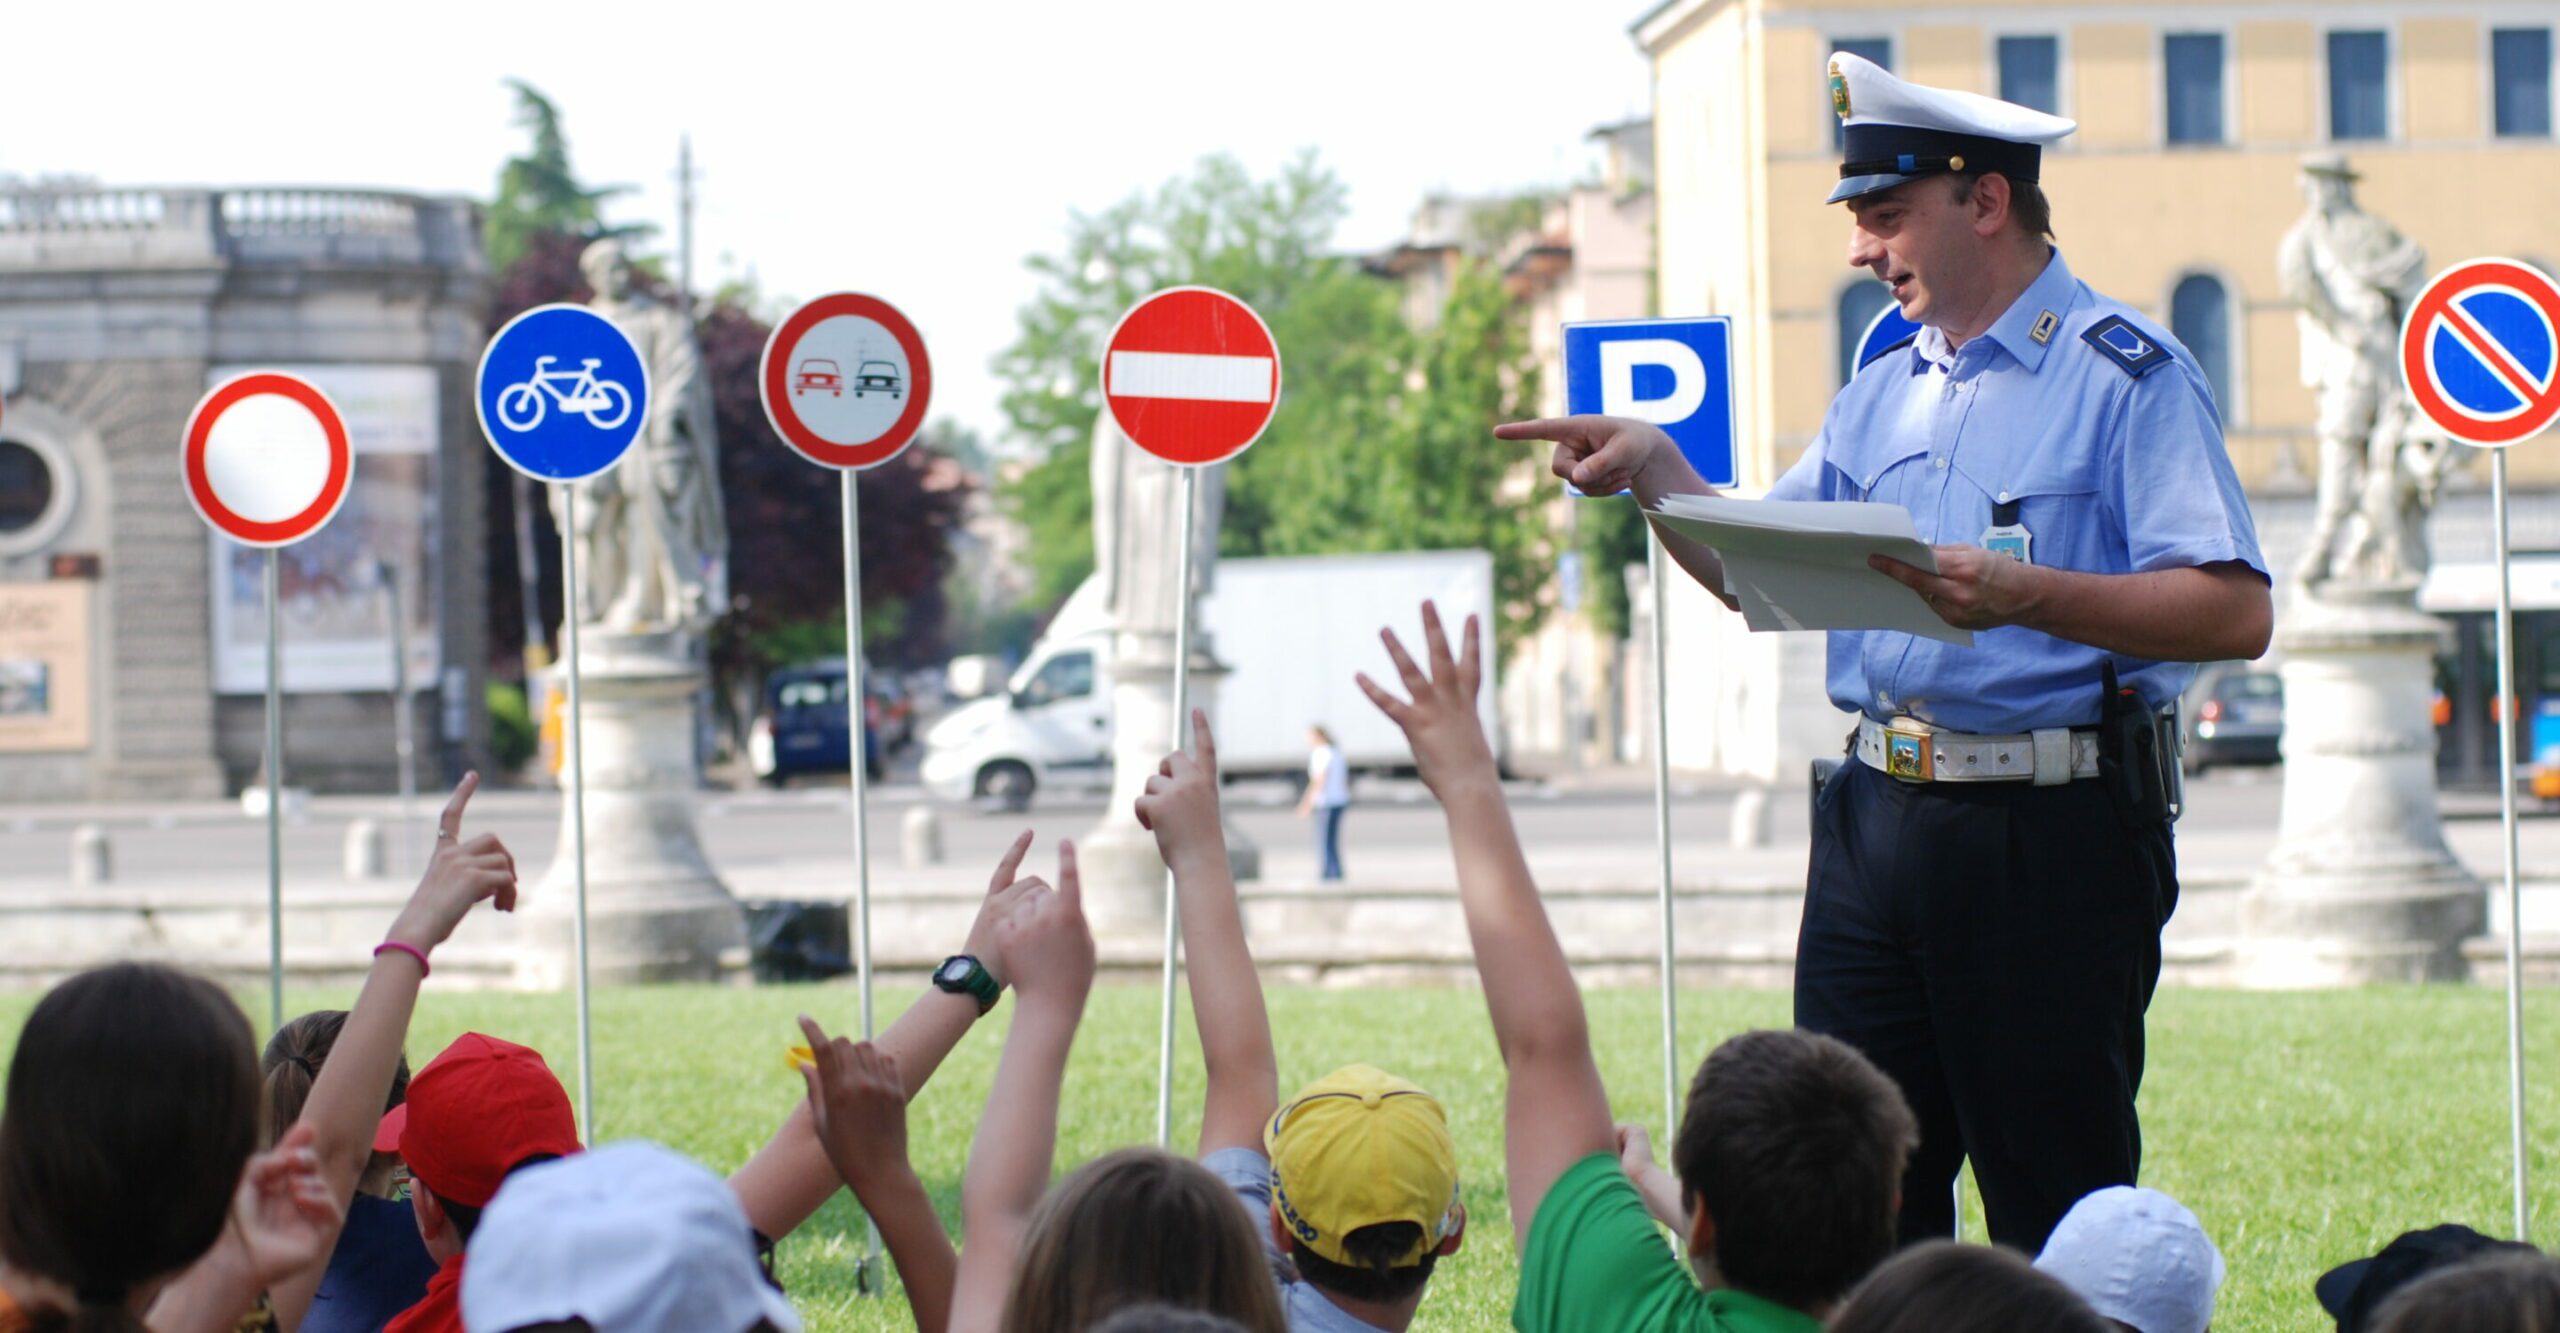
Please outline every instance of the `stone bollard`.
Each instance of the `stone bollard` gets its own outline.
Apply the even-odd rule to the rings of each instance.
[[[1733,848],[1744,850],[1761,848],[1768,844],[1772,835],[1769,796],[1765,788],[1754,786],[1737,793],[1731,815],[1730,843]]]
[[[379,878],[385,874],[386,856],[385,836],[378,822],[370,818],[357,818],[350,822],[346,831],[343,849],[342,870],[344,877],[350,880],[363,880]]]
[[[92,887],[109,882],[113,877],[111,844],[105,829],[96,823],[84,823],[75,828],[71,837],[70,864],[70,880],[75,887]]]
[[[902,820],[902,864],[911,869],[942,864],[945,858],[942,824],[938,814],[931,806],[920,803],[910,808]]]

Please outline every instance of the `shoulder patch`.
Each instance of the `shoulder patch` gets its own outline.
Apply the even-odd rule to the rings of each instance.
[[[2173,358],[2167,348],[2144,334],[2121,315],[2110,315],[2090,326],[2080,336],[2128,374],[2138,379]]]
[[[1880,349],[1859,362],[1857,370],[1862,371],[1868,366],[1896,351],[1909,347],[1917,338],[1915,333]]]

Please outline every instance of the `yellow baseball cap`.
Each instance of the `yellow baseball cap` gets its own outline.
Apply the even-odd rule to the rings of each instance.
[[[1455,1148],[1441,1104],[1418,1086],[1364,1064],[1352,1064],[1325,1075],[1282,1106],[1266,1128],[1265,1142],[1272,1169],[1273,1199],[1284,1223],[1301,1244],[1328,1261],[1358,1267],[1343,1247],[1343,1238],[1356,1229],[1407,1221],[1421,1227],[1421,1239],[1391,1267],[1412,1266],[1457,1230],[1459,1175]]]

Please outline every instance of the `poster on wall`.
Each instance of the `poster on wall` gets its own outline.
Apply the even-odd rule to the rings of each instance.
[[[421,366],[259,365],[218,367],[209,375],[209,388],[255,370],[279,370],[303,377],[328,394],[346,418],[355,463],[350,491],[342,510],[318,534],[280,551],[284,690],[304,693],[383,692],[393,685],[391,605],[376,561],[387,562],[399,581],[407,628],[408,680],[412,693],[434,688],[442,664],[438,629],[436,463],[440,429],[436,372]],[[215,688],[223,694],[257,694],[265,691],[262,555],[209,532]]]
[[[92,586],[82,581],[0,584],[0,753],[82,751],[91,745],[90,654],[89,626]]]

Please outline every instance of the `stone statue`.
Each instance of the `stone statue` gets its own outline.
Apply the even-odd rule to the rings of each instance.
[[[618,466],[579,483],[576,539],[581,562],[583,607],[588,623],[619,631],[674,630],[700,635],[726,607],[726,537],[711,390],[690,322],[682,312],[635,289],[621,243],[608,237],[586,247],[580,265],[595,294],[589,305],[631,338],[650,377],[648,410],[634,445]]]
[[[2417,425],[2399,369],[2399,337],[2404,316],[2424,280],[2425,252],[2418,245],[2356,204],[2352,185],[2359,177],[2340,154],[2317,154],[2304,159],[2299,180],[2308,208],[2284,237],[2278,255],[2283,293],[2298,306],[2303,381],[2317,391],[2318,489],[2314,526],[2297,578],[2306,588],[2342,577],[2362,584],[2415,585],[2429,568],[2425,522],[2450,453],[2450,442]]]
[[[1105,410],[1097,416],[1090,453],[1096,568],[1114,628],[1124,632],[1170,635],[1177,629],[1183,606],[1177,586],[1180,543],[1181,467],[1154,458],[1130,442]],[[1191,593],[1195,599],[1211,587],[1223,505],[1224,467],[1202,468],[1195,514]]]

